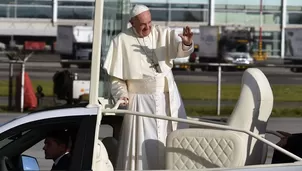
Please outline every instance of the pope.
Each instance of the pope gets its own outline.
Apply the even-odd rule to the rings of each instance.
[[[170,28],[152,24],[150,11],[145,5],[135,5],[131,11],[131,17],[130,22],[132,26],[125,31],[119,34],[111,41],[107,56],[104,64],[104,68],[111,77],[111,93],[115,100],[125,100],[124,104],[129,110],[163,116],[168,116],[178,118],[186,118],[186,113],[177,87],[172,73],[173,59],[180,57],[187,57],[194,51],[193,34],[189,27],[185,27],[182,34],[178,34]],[[177,129],[187,128],[186,124],[151,118],[130,115],[126,115],[123,120],[122,133],[119,144],[120,146],[116,165],[118,170],[146,170],[151,169],[153,170],[164,169],[166,136],[171,132]]]

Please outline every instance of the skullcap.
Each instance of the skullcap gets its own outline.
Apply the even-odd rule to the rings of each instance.
[[[136,16],[144,12],[149,10],[149,8],[147,6],[143,5],[135,5],[131,11],[131,18]]]

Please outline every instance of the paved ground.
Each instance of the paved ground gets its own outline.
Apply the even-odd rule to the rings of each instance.
[[[60,59],[58,55],[51,54],[47,55],[34,55],[26,64],[26,70],[29,74],[32,80],[50,80],[56,71],[60,71],[63,70],[59,62]],[[263,68],[263,67],[259,69],[261,69],[266,75],[271,83],[272,84],[302,84],[302,73],[294,73],[290,72],[288,68],[271,68],[273,67]],[[204,72],[198,71],[194,72],[180,71],[174,71],[175,78],[177,82],[187,82],[216,84],[217,80],[217,72]],[[222,72],[222,84],[231,83],[241,83],[242,72]],[[74,65],[69,70],[79,75],[79,79],[83,79],[86,80],[90,78],[90,69],[79,69]],[[0,63],[0,79],[3,80],[8,79],[9,67],[8,63]],[[271,59],[265,62],[266,63],[278,64],[282,63],[282,60],[276,59]],[[0,61],[6,59],[6,57],[0,57]],[[15,69],[15,74],[19,74],[19,70]],[[17,66],[14,67],[17,68]]]
[[[258,68],[262,70],[272,85],[273,84],[302,84],[302,73],[291,73],[288,69],[284,68]],[[174,71],[175,80],[179,83],[179,82],[207,84],[217,84],[217,72],[204,72],[198,71],[194,72],[182,71]],[[57,63],[32,63],[26,67],[26,71],[29,75],[32,80],[51,80],[56,71],[62,71],[63,69],[59,67]],[[236,72],[223,72],[221,78],[221,82],[224,84],[240,84],[242,77],[242,71]],[[74,67],[69,70],[73,73],[78,73],[78,79],[85,80],[90,80],[90,69],[79,69]],[[0,80],[8,80],[9,73],[8,64],[0,64]],[[14,74],[15,76],[19,74],[21,70],[15,69]]]

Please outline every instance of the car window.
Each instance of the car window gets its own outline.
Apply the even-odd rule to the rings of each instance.
[[[20,138],[30,131],[31,130],[26,130],[21,132],[20,132],[8,137],[1,140],[0,141],[0,149],[1,149],[12,142]]]
[[[53,166],[53,161],[51,160],[47,160],[45,159],[45,155],[43,149],[44,143],[44,139],[42,140],[33,146],[22,153],[24,155],[32,156],[36,158],[37,160],[41,171],[51,170],[52,164]]]
[[[53,161],[51,160],[47,160],[45,159],[45,155],[43,149],[44,143],[44,139],[42,140],[36,144],[22,153],[23,155],[34,156],[37,160],[39,164],[40,168],[40,170],[51,170],[52,164],[53,166]],[[107,137],[112,137],[113,135],[113,130],[112,126],[106,124],[102,124],[100,127],[100,131],[99,138],[101,140]]]

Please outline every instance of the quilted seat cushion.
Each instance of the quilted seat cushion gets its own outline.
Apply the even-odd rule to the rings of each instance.
[[[244,166],[246,150],[244,145],[244,141],[241,137],[237,132],[223,130],[201,129],[180,129],[182,130],[177,130],[169,134],[167,138],[166,155],[166,169],[173,170],[199,169],[206,168],[233,167],[240,166]]]

